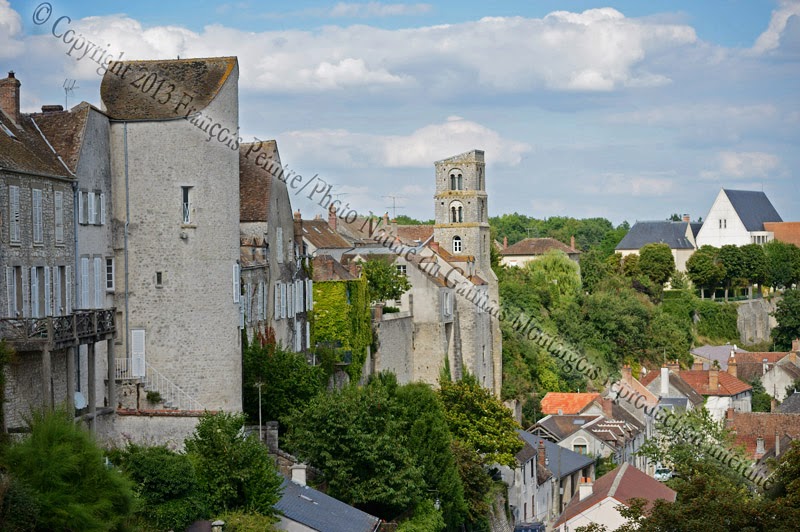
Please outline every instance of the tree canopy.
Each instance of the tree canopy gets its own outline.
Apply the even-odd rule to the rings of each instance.
[[[400,272],[395,265],[386,260],[380,259],[371,259],[362,264],[364,276],[366,277],[370,301],[374,303],[383,301],[400,299],[399,298],[412,287],[405,274]]]
[[[648,277],[653,283],[663,286],[671,277],[675,270],[675,262],[670,247],[664,243],[650,243],[642,247],[639,252],[639,267],[642,273]]]
[[[775,312],[773,314],[777,322],[777,326],[773,329],[771,333],[774,344],[774,349],[779,351],[791,349],[793,340],[800,338],[800,290],[796,289],[784,291],[782,299],[777,303]]]

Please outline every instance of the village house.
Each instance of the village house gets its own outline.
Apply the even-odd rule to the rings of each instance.
[[[724,245],[732,245],[741,246],[752,243],[761,244],[774,240],[774,234],[765,228],[765,223],[783,221],[764,192],[739,190],[721,189],[704,220],[703,224],[696,236],[696,242],[698,248],[704,245],[710,245],[718,248]]]
[[[638,255],[642,247],[648,244],[657,243],[667,244],[671,250],[677,271],[685,272],[687,260],[697,248],[696,237],[702,224],[690,221],[689,215],[684,215],[683,221],[637,221],[614,249],[624,257],[633,254]]]
[[[549,462],[546,457],[546,452],[543,441],[536,448],[520,435],[523,442],[523,448],[515,455],[517,467],[513,469],[502,465],[500,469],[504,482],[508,485],[508,501],[513,525],[546,521],[552,506],[553,487],[555,482],[552,472],[547,469],[545,462]]]
[[[575,241],[574,236],[571,239],[571,245],[568,246],[553,238],[526,238],[510,246],[506,237],[504,237],[502,248],[498,251],[501,257],[501,264],[508,266],[516,266],[521,267],[531,261],[538,259],[546,254],[554,251],[565,253],[572,261],[579,262],[580,258],[580,251],[575,248]]]

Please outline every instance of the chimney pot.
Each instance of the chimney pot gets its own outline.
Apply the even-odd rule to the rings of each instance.
[[[686,222],[690,222],[690,215],[688,214],[683,214],[683,221]]]
[[[540,440],[538,446],[537,462],[540,466],[545,467],[546,465],[546,451],[543,440]]]
[[[59,105],[44,105],[41,107],[42,113],[47,113],[60,112],[64,110],[63,106]]]
[[[336,231],[337,229],[337,217],[335,208],[332,205],[329,209],[328,220],[328,224],[331,228],[332,230]]]
[[[715,368],[709,369],[709,391],[713,392],[717,391],[719,387],[719,370]]]
[[[503,249],[507,249],[508,245],[508,240],[507,236],[504,236],[503,241]]]
[[[669,368],[662,366],[660,374],[660,394],[663,399],[669,396]]]
[[[0,80],[0,109],[17,125],[20,121],[20,89],[21,83],[15,76],[13,71],[9,71],[8,78]]]
[[[576,249],[575,246],[575,238],[573,234],[570,239],[570,246],[573,251]]]
[[[800,339],[793,339],[792,342],[792,350],[795,354],[800,352]]]

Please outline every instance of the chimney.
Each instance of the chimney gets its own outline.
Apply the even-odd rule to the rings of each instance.
[[[716,367],[709,370],[708,376],[709,392],[716,392],[719,387],[719,371]]]
[[[582,477],[579,487],[579,500],[581,501],[588,497],[592,495],[593,491],[593,483],[590,477]]]
[[[49,113],[60,112],[64,110],[62,105],[43,105],[41,108],[42,113],[45,114]]]
[[[662,398],[668,397],[669,393],[669,368],[665,366],[661,366],[660,383],[660,394]]]
[[[573,251],[576,250],[575,245],[575,238],[573,234],[570,239],[570,246]]]
[[[302,219],[301,213],[299,209],[294,213],[294,221],[301,221]]]
[[[792,352],[796,353],[800,352],[800,339],[793,339],[792,342]]]
[[[683,214],[683,216],[682,218],[684,222],[690,222],[690,215],[688,214]]]
[[[674,360],[667,363],[667,368],[672,371],[676,373],[680,371],[680,366],[677,360]]]
[[[603,414],[609,419],[613,419],[613,415],[612,410],[613,402],[611,398],[605,397],[601,399],[601,403]]]
[[[291,466],[291,480],[297,484],[302,486],[306,486],[307,478],[307,468],[306,464],[300,463]]]
[[[322,220],[322,218],[320,214],[316,214],[314,218],[314,220],[318,220],[316,221]]]
[[[769,372],[769,365],[768,360],[767,358],[763,358],[762,363],[762,377],[768,370]]]
[[[787,356],[786,357],[790,363],[797,365],[797,355],[798,355],[797,351],[792,350],[794,351],[789,352]]]
[[[329,209],[328,218],[328,224],[333,231],[337,231],[337,217],[335,208],[332,205]]]
[[[770,412],[773,413],[777,412],[778,410],[778,403],[776,399],[772,397],[770,407]]]
[[[632,370],[631,366],[627,364],[623,366],[622,371],[622,380],[626,383],[630,385],[632,384]]]
[[[692,369],[694,371],[702,371],[704,368],[704,364],[702,361],[696,360],[693,362]]]
[[[728,372],[731,376],[736,377],[737,377],[737,363],[733,351],[731,351],[731,356],[728,361]]]
[[[20,121],[20,88],[21,84],[19,80],[15,78],[14,71],[9,71],[7,78],[0,80],[0,109],[17,125]]]
[[[542,467],[546,467],[546,451],[544,441],[540,439],[538,446],[537,460],[538,464]]]
[[[389,221],[388,212],[385,212],[383,216],[383,224],[386,229],[390,228],[389,227]]]
[[[279,447],[278,441],[279,427],[279,421],[268,421],[265,426],[265,433],[264,435],[269,454],[277,454]]]
[[[756,448],[755,455],[756,453],[756,458],[761,458],[765,453],[765,445],[764,438],[759,437],[757,440]]]
[[[726,411],[726,419],[733,419],[734,415],[734,409],[733,407],[729,407]]]
[[[507,249],[508,245],[508,240],[507,236],[504,236],[503,241],[503,249]]]

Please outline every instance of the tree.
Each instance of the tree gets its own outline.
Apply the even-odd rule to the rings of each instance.
[[[756,244],[748,244],[741,247],[742,263],[742,276],[747,279],[749,287],[748,294],[752,299],[752,285],[755,284],[760,287],[765,282],[768,273],[766,256],[762,245]]]
[[[773,288],[789,288],[794,284],[800,282],[800,249],[793,244],[776,241],[772,241],[767,243],[763,246],[767,264],[767,281]]]
[[[781,300],[777,302],[776,309],[773,314],[777,322],[777,326],[771,332],[775,350],[788,350],[792,348],[792,341],[796,339],[800,338],[800,290],[795,289],[785,291]]]
[[[752,392],[751,411],[754,412],[771,412],[771,407],[772,397],[768,394],[766,392],[760,378],[754,378],[748,382],[753,388]]]
[[[663,286],[670,278],[675,270],[675,264],[671,249],[666,243],[650,243],[641,248],[639,254],[639,268],[643,274],[647,276],[653,283]]]
[[[185,441],[186,452],[190,458],[197,476],[199,487],[203,493],[206,504],[212,514],[239,509],[252,513],[270,516],[275,514],[274,506],[280,498],[281,477],[277,472],[265,446],[255,436],[242,433],[246,418],[243,414],[211,413],[206,412],[201,418],[192,436]]]
[[[442,401],[448,426],[455,439],[463,443],[483,456],[486,463],[497,463],[514,467],[516,463],[515,454],[524,446],[515,430],[520,428],[513,418],[509,410],[485,388],[480,385],[474,376],[467,374],[461,381],[440,380],[439,396]]]
[[[374,303],[383,301],[399,299],[411,286],[406,275],[398,270],[395,265],[386,260],[378,259],[371,259],[362,265],[364,274],[367,280],[370,301]]]
[[[609,275],[610,273],[606,264],[602,257],[601,252],[596,249],[592,249],[582,254],[580,258],[580,267],[582,286],[583,290],[591,293],[596,285],[605,277]]]
[[[719,259],[719,249],[709,245],[705,245],[693,253],[691,257],[687,260],[687,274],[692,282],[701,289],[701,299],[705,296],[705,289],[712,289],[712,299],[715,297],[713,292],[725,276],[725,270]]]
[[[7,447],[2,454],[2,465],[13,481],[17,482],[27,497],[10,501],[19,503],[26,499],[37,511],[35,530],[64,530],[103,531],[114,530],[124,522],[134,509],[134,498],[131,483],[113,468],[106,467],[103,454],[89,431],[73,421],[72,416],[60,409],[52,412],[34,412],[30,424],[30,434],[24,439]],[[21,508],[9,508],[4,512],[11,516],[28,510],[25,506]]]
[[[744,258],[740,248],[738,246],[730,245],[723,245],[719,250],[718,258],[724,269],[724,275],[721,280],[725,288],[725,301],[728,302],[728,294],[730,289],[739,285],[743,284],[745,275],[745,267]]]

